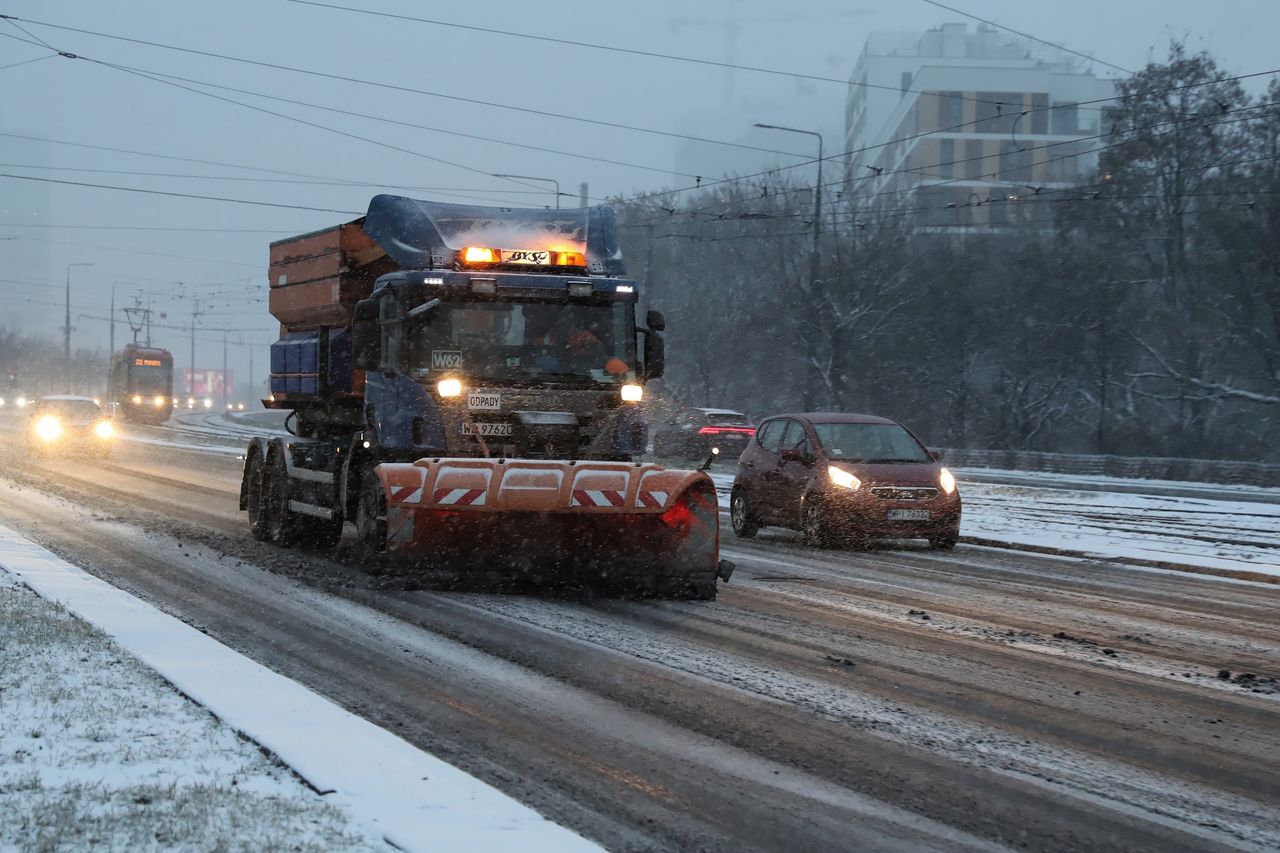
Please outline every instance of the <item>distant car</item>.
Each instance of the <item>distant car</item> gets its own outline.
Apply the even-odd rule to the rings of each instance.
[[[775,416],[763,422],[740,459],[730,498],[731,523],[736,536],[750,538],[763,526],[777,526],[799,530],[809,544],[825,547],[852,540],[861,541],[873,538],[925,538],[935,549],[954,549],[959,535],[961,500],[955,478],[907,428],[892,419],[859,414],[817,413]]]
[[[741,412],[717,408],[690,408],[680,412],[673,418],[655,429],[653,439],[653,453],[660,458],[702,460],[710,455],[713,447],[719,449],[719,459],[736,460],[756,432],[751,420]]]
[[[27,430],[27,447],[32,453],[41,454],[53,453],[70,455],[84,453],[102,457],[109,456],[115,433],[113,425],[104,415],[100,406],[92,398],[66,395],[53,395],[40,398],[33,403]]]

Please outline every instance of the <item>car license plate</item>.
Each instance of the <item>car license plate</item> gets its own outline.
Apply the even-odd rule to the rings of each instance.
[[[501,405],[501,395],[496,393],[473,392],[468,395],[468,409],[474,411],[496,411],[500,409]]]
[[[513,424],[503,422],[482,422],[476,423],[464,422],[461,426],[462,435],[473,435],[477,433],[482,437],[511,437],[513,433]]]
[[[930,511],[923,509],[887,509],[887,519],[891,521],[926,521],[930,519]]]

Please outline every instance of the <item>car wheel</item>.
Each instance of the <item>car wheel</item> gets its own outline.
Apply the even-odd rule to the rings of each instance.
[[[929,538],[930,547],[936,550],[953,550],[958,542],[958,531],[950,531],[941,535]]]
[[[730,506],[730,515],[731,525],[735,535],[740,538],[752,538],[757,534],[760,525],[751,515],[745,490],[737,488],[732,494]]]
[[[822,548],[830,547],[832,543],[831,536],[826,519],[825,512],[818,501],[811,498],[805,502],[802,510],[801,531],[805,542],[812,546]]]

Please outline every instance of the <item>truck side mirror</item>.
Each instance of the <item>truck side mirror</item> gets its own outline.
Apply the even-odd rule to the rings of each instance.
[[[352,352],[353,364],[357,369],[370,370],[379,370],[381,361],[381,335],[377,320],[378,316],[378,306],[375,300],[367,299],[356,302],[352,332]]]
[[[654,310],[649,310],[646,315],[646,327],[652,331],[660,332],[665,330],[665,318],[661,311]]]
[[[665,373],[665,342],[662,336],[656,331],[646,331],[645,336],[645,352],[644,371],[646,379],[658,379]]]

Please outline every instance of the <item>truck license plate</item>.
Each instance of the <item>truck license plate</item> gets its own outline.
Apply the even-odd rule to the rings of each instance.
[[[473,435],[477,433],[482,437],[511,437],[513,433],[513,424],[503,422],[482,422],[476,423],[464,422],[461,426],[462,435]]]
[[[926,521],[930,519],[930,511],[923,509],[887,509],[887,519],[891,521]]]
[[[501,397],[500,393],[491,393],[476,392],[468,394],[468,409],[474,411],[496,411],[500,409]]]

